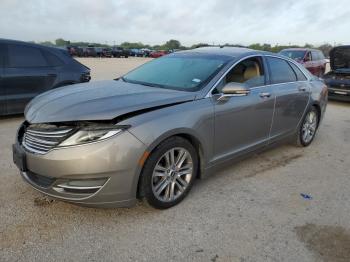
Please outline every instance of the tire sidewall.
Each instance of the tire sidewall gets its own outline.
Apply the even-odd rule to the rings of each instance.
[[[196,151],[190,142],[180,137],[173,137],[164,141],[155,148],[147,160],[142,171],[141,176],[141,183],[140,187],[148,203],[152,206],[159,209],[165,209],[174,206],[180,202],[186,197],[192,186],[197,175],[198,169],[198,156]],[[190,153],[193,163],[193,173],[190,181],[184,193],[173,201],[169,202],[165,202],[161,201],[155,197],[152,188],[152,179],[153,171],[155,166],[158,162],[161,157],[169,150],[177,147],[181,147],[186,149]]]

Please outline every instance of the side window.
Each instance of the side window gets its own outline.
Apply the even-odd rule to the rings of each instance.
[[[56,67],[56,66],[60,66],[64,64],[62,60],[60,58],[48,51],[44,51],[43,49],[43,52],[47,60],[49,66]]]
[[[47,63],[42,53],[39,48],[32,47],[23,45],[14,45],[10,44],[12,45],[8,45],[8,56],[9,62],[8,60],[9,67],[43,67],[47,66]]]
[[[0,44],[0,68],[4,67],[5,65],[6,48],[6,45],[2,44]]]
[[[320,60],[325,59],[324,55],[322,51],[320,51],[318,52],[319,58]]]
[[[293,63],[289,63],[289,64],[293,69],[297,77],[297,80],[300,81],[306,81],[307,79],[302,71]]]
[[[319,56],[317,51],[313,51],[311,52],[312,54],[312,61],[316,61],[319,60]]]
[[[220,92],[225,85],[230,82],[245,83],[249,87],[254,87],[258,86],[265,85],[265,76],[264,69],[261,57],[254,57],[245,60],[236,65],[234,68],[229,71],[223,80],[218,86],[216,92]]]
[[[312,61],[311,54],[311,52],[307,52],[306,56],[305,57],[305,62],[310,61]]]
[[[282,59],[270,57],[266,57],[269,65],[270,73],[270,79],[272,84],[275,84],[288,82],[292,82],[297,80],[296,75],[292,69],[289,65],[288,62]]]

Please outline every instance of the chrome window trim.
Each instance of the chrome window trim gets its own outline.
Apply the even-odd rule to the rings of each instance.
[[[255,54],[253,55],[245,56],[237,61],[227,69],[225,73],[219,78],[205,96],[204,98],[212,97],[212,92],[222,80],[231,70],[231,69],[244,60],[254,57],[271,57],[276,58],[292,63],[298,67],[306,78],[308,80],[296,81],[284,82],[280,83],[270,84],[253,87],[250,88],[250,90],[260,89],[260,88],[277,85],[281,85],[293,83],[308,82],[312,79],[306,74],[304,70],[306,70],[305,68],[301,68],[298,64],[298,63],[292,60],[277,56],[268,54]]]

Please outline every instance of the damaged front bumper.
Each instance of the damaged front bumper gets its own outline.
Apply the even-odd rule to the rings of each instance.
[[[99,207],[124,207],[133,205],[136,201],[137,185],[141,167],[137,164],[145,150],[145,145],[130,133],[126,131],[119,135],[101,142],[63,148],[55,148],[45,154],[36,154],[25,150],[18,140],[13,147],[14,161],[19,168],[22,176],[24,180],[37,190],[45,194],[62,200],[86,206]]]

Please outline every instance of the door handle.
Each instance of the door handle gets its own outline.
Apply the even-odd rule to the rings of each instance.
[[[301,86],[297,89],[302,92],[306,91],[306,87],[302,86]]]
[[[258,95],[262,98],[267,98],[271,96],[271,94],[266,92],[263,92]]]

